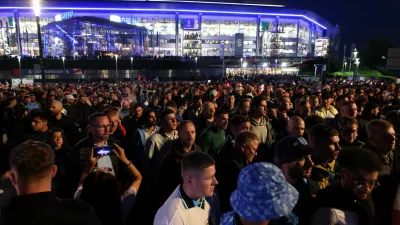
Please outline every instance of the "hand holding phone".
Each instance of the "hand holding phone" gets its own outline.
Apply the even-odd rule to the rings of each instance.
[[[93,150],[94,152],[94,156],[98,157],[103,156],[107,156],[111,154],[112,150],[112,148],[107,146],[102,146],[104,147],[94,147]]]

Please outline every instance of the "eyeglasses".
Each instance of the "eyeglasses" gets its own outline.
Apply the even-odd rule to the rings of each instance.
[[[107,124],[109,125],[95,126],[89,125],[92,127],[104,130],[107,129],[109,129],[111,126],[111,124]]]
[[[257,155],[257,149],[253,150],[251,147],[246,144],[245,145],[250,152],[251,154],[256,155]]]
[[[352,177],[348,172],[344,171],[344,172],[354,183],[357,189],[359,189],[363,187],[369,185],[367,186],[373,189],[378,188],[380,186],[379,182],[370,180],[369,181],[367,180],[362,180],[364,179],[357,180]]]

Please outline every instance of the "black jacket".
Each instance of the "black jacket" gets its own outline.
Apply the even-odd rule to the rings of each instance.
[[[92,207],[86,203],[74,200],[60,200],[52,192],[44,192],[40,193],[18,196],[14,197],[6,208],[1,209],[0,225],[7,225],[11,224],[16,225],[24,225],[28,224],[35,225],[51,225],[55,224],[60,225],[77,225],[84,224],[99,225],[101,223]]]
[[[183,147],[179,139],[175,139],[177,140],[172,140],[167,142],[163,147],[162,151],[167,151],[163,148],[169,148],[169,152],[165,156],[162,161],[160,166],[159,171],[157,178],[157,194],[159,195],[158,200],[159,198],[161,204],[165,202],[175,189],[182,181],[181,174],[181,162],[186,152],[184,152]],[[198,151],[201,149],[197,146],[193,144],[191,151]]]
[[[340,185],[336,185],[320,190],[317,194],[316,199],[317,203],[317,207],[321,208],[324,207],[334,208],[343,210],[350,211],[357,213],[359,217],[359,225],[377,225],[382,223],[378,223],[378,218],[375,213],[375,210],[372,198],[369,198],[365,201],[358,200],[351,191],[344,190]]]
[[[220,154],[216,159],[216,178],[219,183],[217,186],[218,193],[220,198],[220,203],[222,212],[225,213],[232,210],[230,203],[230,196],[233,191],[237,188],[238,177],[242,169],[242,168],[246,166],[244,153],[238,151],[232,148],[231,151],[224,151],[220,152]]]

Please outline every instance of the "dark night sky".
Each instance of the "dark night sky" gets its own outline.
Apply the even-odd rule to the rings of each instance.
[[[360,48],[368,39],[379,35],[390,41],[395,47],[400,47],[400,0],[315,0],[284,0],[287,4],[297,8],[297,7],[311,10],[334,25],[338,24],[341,29],[341,45],[347,44],[348,47],[351,43],[355,43]],[[280,1],[276,1],[278,4]]]

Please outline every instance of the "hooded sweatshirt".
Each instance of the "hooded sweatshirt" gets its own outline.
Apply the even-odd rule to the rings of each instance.
[[[263,116],[259,122],[254,118],[251,118],[251,126],[250,131],[256,134],[260,140],[260,144],[266,144],[269,146],[275,141],[275,137],[274,132],[271,125],[266,117]]]

